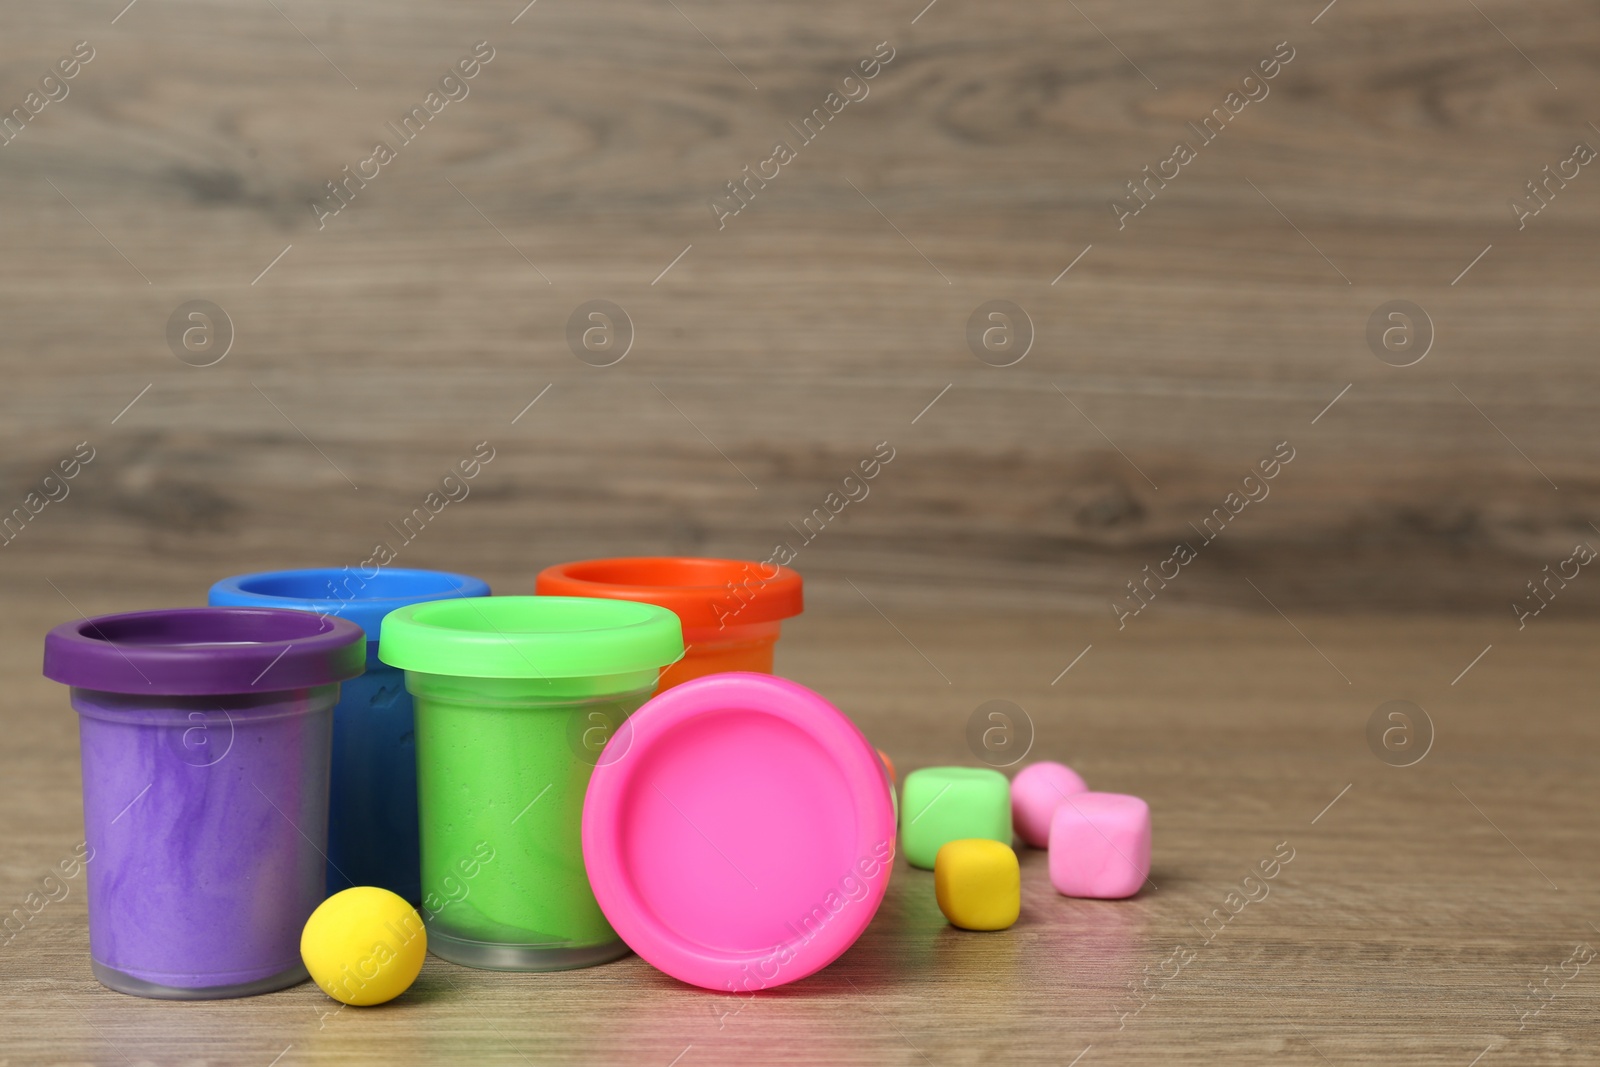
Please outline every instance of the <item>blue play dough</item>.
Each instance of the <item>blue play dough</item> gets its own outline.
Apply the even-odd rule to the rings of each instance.
[[[367,672],[344,683],[334,712],[327,879],[328,895],[364,884],[392,890],[414,905],[421,901],[413,701],[404,684],[404,671],[381,664],[376,655],[383,617],[394,609],[419,602],[491,595],[487,583],[467,575],[425,570],[383,568],[370,577],[357,568],[317,568],[234,576],[218,582],[209,591],[209,605],[285,608],[349,619],[367,631]]]

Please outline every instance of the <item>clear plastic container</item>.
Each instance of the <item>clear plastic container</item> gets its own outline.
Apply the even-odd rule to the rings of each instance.
[[[59,626],[46,637],[44,674],[68,685],[80,725],[91,955],[94,974],[106,986],[129,994],[166,999],[211,999],[267,993],[305,980],[298,944],[305,921],[323,898],[333,712],[341,682],[361,674],[365,635],[355,623],[284,610],[193,608],[98,617]]]

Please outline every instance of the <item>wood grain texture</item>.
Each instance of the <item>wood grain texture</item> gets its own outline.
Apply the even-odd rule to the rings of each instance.
[[[1119,635],[1082,616],[975,610],[960,621],[928,614],[892,593],[874,599],[916,645],[914,649],[859,599],[814,608],[786,629],[778,667],[835,699],[902,768],[974,761],[964,742],[968,715],[988,699],[1011,699],[1029,714],[1037,732],[1030,757],[1070,759],[1095,787],[1145,795],[1155,811],[1154,886],[1128,902],[1069,901],[1050,889],[1042,852],[1023,853],[1024,915],[1010,932],[971,935],[948,927],[935,906],[931,874],[898,865],[879,916],[840,961],[809,979],[744,1002],[683,987],[635,959],[563,975],[511,975],[472,971],[430,957],[413,991],[385,1008],[341,1011],[311,985],[244,1001],[186,1004],[142,1001],[100,989],[90,975],[81,880],[0,950],[0,1012],[6,1020],[6,1063],[294,1064],[568,1063],[1035,1064],[1147,1064],[1403,1063],[1463,1067],[1488,1048],[1484,1062],[1582,1063],[1594,1048],[1597,974],[1563,965],[1577,944],[1599,945],[1595,807],[1582,797],[1600,769],[1589,693],[1594,626],[1561,621],[1506,638],[1484,622],[1301,615],[1292,627],[1280,619],[1143,619]],[[0,811],[8,834],[0,886],[10,907],[80,838],[75,728],[62,689],[36,677],[37,632],[59,610],[42,600],[6,620],[4,665],[13,679]],[[1366,747],[1366,719],[1388,699],[1410,699],[1427,709],[1437,731],[1431,752],[1412,768],[1385,766]],[[1260,898],[1224,924],[1213,913],[1283,841],[1294,855]],[[1493,639],[1493,648],[1453,686],[1450,681]],[[1051,681],[1092,640],[1093,648],[1052,686]]]
[[[75,739],[63,692],[37,677],[40,634],[73,615],[198,602],[219,575],[366,558],[480,440],[497,451],[470,491],[401,548],[396,563],[480,573],[500,592],[529,592],[542,565],[588,555],[664,552],[766,557],[779,540],[798,544],[811,608],[785,635],[779,666],[843,705],[905,768],[966,759],[965,718],[987,698],[1016,700],[1038,724],[1038,754],[1071,759],[1095,785],[1148,796],[1157,814],[1157,891],[1118,906],[1065,901],[1047,890],[1041,855],[1025,856],[1025,922],[1001,937],[964,936],[942,925],[926,875],[902,869],[870,933],[835,968],[739,1010],[661,979],[637,960],[564,976],[488,976],[431,960],[414,994],[389,1009],[333,1016],[309,987],[247,1002],[165,1006],[105,994],[90,979],[79,889],[0,950],[0,1063],[551,1063],[1060,1063],[1235,1063],[1556,1063],[1593,1059],[1595,975],[1585,970],[1521,1030],[1529,993],[1596,930],[1590,651],[1600,586],[1585,570],[1520,630],[1515,606],[1584,539],[1600,545],[1593,309],[1600,175],[1586,165],[1520,230],[1508,203],[1582,141],[1600,148],[1600,21],[1591,4],[1500,0],[1222,0],[1209,4],[734,3],[727,0],[221,2],[65,0],[0,9],[0,114],[10,113],[80,39],[96,56],[0,153],[0,519],[84,440],[96,458],[0,550],[1,662],[13,687],[0,716],[0,890],[11,908],[79,838]],[[481,40],[495,57],[340,213],[319,223],[310,205]],[[708,205],[885,40],[895,59],[723,227]],[[1122,229],[1108,207],[1285,40],[1295,58]],[[1111,609],[1283,441],[1296,459],[1123,628]],[[1131,1019],[1131,992],[1284,839],[1298,851],[1280,880]],[[1388,699],[1415,700],[1434,716],[1438,745],[1416,768],[1386,768],[1365,747],[1366,718]],[[1378,361],[1364,340],[1369,315],[1395,298],[1423,305],[1437,333],[1426,359],[1402,369]],[[168,347],[168,317],[194,298],[221,305],[237,337],[220,364],[188,367]],[[625,308],[636,340],[620,364],[590,367],[568,348],[568,317],[596,298]],[[968,317],[990,299],[1024,307],[1036,339],[1017,365],[987,366],[967,346]],[[801,545],[803,522],[882,441],[895,451],[869,492]]]
[[[97,56],[0,156],[0,312],[6,324],[0,488],[15,499],[75,441],[92,439],[101,455],[78,495],[7,550],[6,587],[66,575],[86,597],[109,579],[107,546],[137,546],[141,568],[267,566],[367,551],[371,528],[410,508],[463,447],[490,438],[503,450],[462,536],[479,568],[520,570],[585,550],[766,553],[877,440],[892,440],[903,459],[808,559],[812,572],[1037,592],[1104,610],[1134,572],[1169,553],[1277,441],[1293,442],[1301,460],[1170,595],[1174,602],[1261,610],[1243,575],[1287,591],[1303,607],[1506,612],[1527,581],[1592,533],[1597,500],[1591,295],[1599,204],[1586,167],[1520,233],[1507,202],[1587,137],[1600,22],[1586,5],[1337,2],[1138,6],[936,5],[920,16],[891,6],[602,3],[253,5],[139,2],[116,21],[86,2],[0,14],[0,101],[18,101],[74,40],[89,39]],[[496,51],[479,76],[322,229],[308,205],[481,39]],[[722,230],[707,204],[815,106],[883,40],[896,58]],[[1295,58],[1120,231],[1106,204],[1203,118],[1284,40]],[[1377,361],[1363,339],[1369,313],[1396,297],[1421,302],[1438,334],[1427,359],[1403,370]],[[964,340],[968,315],[990,298],[1019,303],[1035,324],[1034,348],[1012,368],[984,366]],[[172,358],[164,326],[181,301],[218,302],[238,332],[227,360],[200,370]],[[597,370],[567,351],[567,316],[596,297],[621,303],[637,332],[625,361]],[[1600,607],[1600,588],[1581,582],[1565,595],[1572,612]]]

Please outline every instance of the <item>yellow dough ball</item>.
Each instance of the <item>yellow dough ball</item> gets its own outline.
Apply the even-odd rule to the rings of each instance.
[[[314,982],[331,997],[348,1005],[365,1006],[385,1003],[409,989],[420,971],[426,954],[426,934],[420,914],[408,903],[394,892],[375,887],[355,887],[336,894],[319,905],[305,924],[301,940],[301,955]]]

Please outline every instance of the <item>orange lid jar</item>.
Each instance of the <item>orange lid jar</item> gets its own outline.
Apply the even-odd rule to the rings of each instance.
[[[730,671],[772,672],[774,647],[783,621],[803,611],[802,578],[796,571],[775,564],[725,559],[686,557],[633,557],[570,562],[548,567],[537,576],[536,594],[632,600],[666,607],[680,616],[686,648],[684,657],[663,670],[657,692],[699,676]]]

